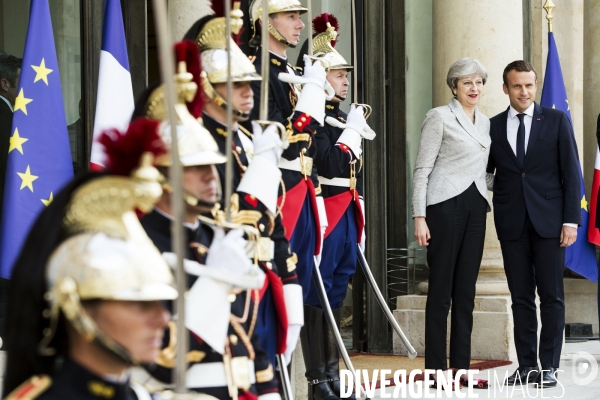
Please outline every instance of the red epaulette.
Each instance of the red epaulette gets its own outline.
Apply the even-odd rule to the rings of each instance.
[[[37,398],[41,394],[47,390],[52,384],[52,380],[49,376],[45,375],[35,375],[30,378],[25,382],[18,387],[10,394],[4,400],[31,400]]]

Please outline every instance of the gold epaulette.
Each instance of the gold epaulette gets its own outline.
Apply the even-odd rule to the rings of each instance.
[[[35,375],[30,378],[25,382],[18,387],[5,398],[5,400],[28,400],[35,399],[48,389],[52,384],[52,380],[49,376],[45,375]]]

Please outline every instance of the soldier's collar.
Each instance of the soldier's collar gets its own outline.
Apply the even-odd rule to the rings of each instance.
[[[339,111],[339,109],[340,103],[338,102],[326,101],[326,106],[325,104],[326,112],[329,113],[337,115]]]
[[[125,381],[113,382],[105,377],[101,377],[91,372],[82,366],[70,359],[69,358],[54,380],[56,386],[62,383],[70,385],[82,398],[87,398],[110,399],[119,400],[128,398],[127,389],[129,382],[129,375],[128,373]]]
[[[208,131],[212,133],[216,132],[220,136],[226,137],[226,132],[227,128],[226,125],[218,121],[211,116],[205,111],[203,111],[202,119],[205,127]],[[237,126],[238,125],[234,124],[234,129],[232,129],[233,133],[237,132]]]
[[[287,57],[283,58],[276,54],[270,51],[269,54],[269,61],[272,66],[283,71],[287,71]]]

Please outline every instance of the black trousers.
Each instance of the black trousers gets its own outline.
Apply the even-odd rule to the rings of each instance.
[[[455,197],[438,204],[428,206],[426,219],[431,235],[428,248],[427,259],[430,271],[425,320],[425,368],[447,370],[446,352],[447,322],[448,313],[452,303],[450,345],[450,368],[470,369],[471,338],[475,292],[475,287],[483,253],[486,223],[487,203],[473,183],[466,191]]]
[[[565,322],[563,271],[565,248],[560,246],[560,238],[543,238],[538,235],[527,215],[522,234],[517,240],[501,241],[501,247],[508,284],[511,293],[514,328],[514,337],[519,366],[537,366],[537,320],[535,299],[536,289],[540,299],[541,331],[539,345],[539,358],[542,367],[559,367],[559,363]]]

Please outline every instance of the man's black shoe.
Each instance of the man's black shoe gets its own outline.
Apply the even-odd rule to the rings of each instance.
[[[557,384],[556,374],[557,368],[549,367],[542,367],[541,373],[538,376],[534,383],[539,387],[545,388],[548,387],[555,387]]]
[[[506,379],[505,383],[506,385],[525,384],[530,382],[534,382],[538,378],[539,370],[537,366],[535,367],[518,367],[516,371]]]

